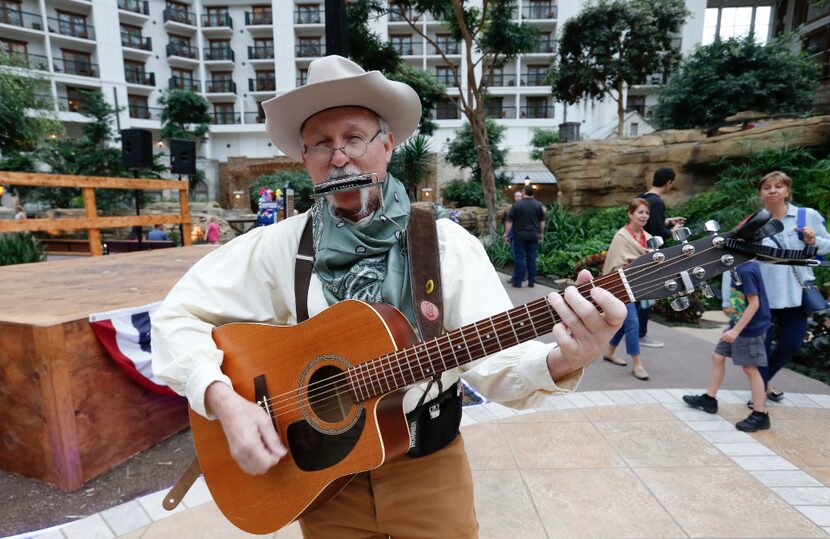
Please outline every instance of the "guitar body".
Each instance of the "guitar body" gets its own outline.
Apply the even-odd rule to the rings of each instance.
[[[409,432],[402,406],[403,389],[357,403],[342,372],[349,368],[414,344],[418,341],[405,317],[391,306],[347,300],[336,304],[313,318],[295,326],[278,326],[250,323],[233,323],[216,328],[212,334],[216,344],[224,352],[223,371],[232,380],[235,391],[254,402],[266,399],[280,437],[289,450],[288,455],[264,475],[253,476],[243,472],[231,455],[220,422],[205,419],[191,410],[190,419],[198,460],[209,489],[219,509],[238,529],[257,534],[273,532],[326,502],[344,487],[354,474],[376,468],[391,458],[405,453],[409,447]]]

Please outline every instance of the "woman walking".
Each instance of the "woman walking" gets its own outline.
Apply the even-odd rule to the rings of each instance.
[[[647,252],[646,243],[651,235],[643,229],[649,218],[650,212],[650,203],[643,198],[634,198],[628,204],[628,224],[617,231],[609,247],[603,269],[603,274],[611,273]],[[623,325],[609,342],[608,349],[603,359],[619,366],[626,366],[628,362],[615,356],[615,351],[621,340],[625,337],[626,351],[631,357],[633,365],[632,375],[641,380],[648,380],[649,376],[642,364],[640,356],[639,329],[638,315],[635,302],[627,304],[628,314]]]

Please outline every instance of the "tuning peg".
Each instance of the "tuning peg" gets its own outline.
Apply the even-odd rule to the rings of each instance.
[[[734,285],[738,286],[742,285],[742,281],[739,276],[735,268],[731,268],[730,271],[732,282]]]
[[[714,220],[709,220],[704,223],[704,230],[711,234],[716,234],[720,230],[720,226],[718,222]]]
[[[677,298],[671,302],[671,308],[675,311],[680,311],[684,310],[689,307],[690,301],[686,296],[682,296]]]
[[[710,299],[714,297],[714,293],[712,289],[709,285],[705,283],[701,285],[700,290],[701,292],[705,297]]]
[[[680,242],[685,243],[691,235],[691,230],[687,227],[682,227],[677,229],[672,232],[672,236],[676,241]]]
[[[660,236],[653,236],[648,239],[646,244],[649,249],[660,249],[664,244],[664,239]]]

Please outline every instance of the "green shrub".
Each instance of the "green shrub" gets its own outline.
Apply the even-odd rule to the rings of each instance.
[[[551,275],[557,278],[568,278],[573,279],[576,275],[576,267],[585,260],[588,256],[603,252],[607,249],[608,243],[604,239],[589,238],[579,242],[575,242],[567,248],[555,250],[547,254],[540,254],[537,260],[537,272],[541,275]]]
[[[46,260],[46,251],[44,246],[32,235],[28,233],[9,233],[11,234],[0,235],[0,266],[38,262]]]
[[[501,234],[503,233],[503,229],[499,229],[499,234],[495,240],[489,243],[485,242],[484,247],[493,266],[500,269],[513,262],[513,257],[509,246],[501,238]]]
[[[455,207],[465,207],[470,206],[485,207],[484,194],[482,184],[477,181],[458,179],[454,179],[443,185],[441,192],[442,196],[445,201],[454,203]]]
[[[706,309],[707,301],[701,292],[696,292],[686,297],[691,301],[689,307],[681,311],[676,311],[671,308],[671,303],[674,298],[663,298],[656,301],[652,308],[652,313],[661,319],[669,323],[693,325],[698,325],[701,318]]]

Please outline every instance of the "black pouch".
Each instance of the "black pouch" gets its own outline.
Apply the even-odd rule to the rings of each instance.
[[[413,458],[423,457],[441,449],[446,446],[458,436],[462,413],[462,394],[460,380],[433,399],[417,407],[406,415],[410,431],[410,448],[407,455]]]

